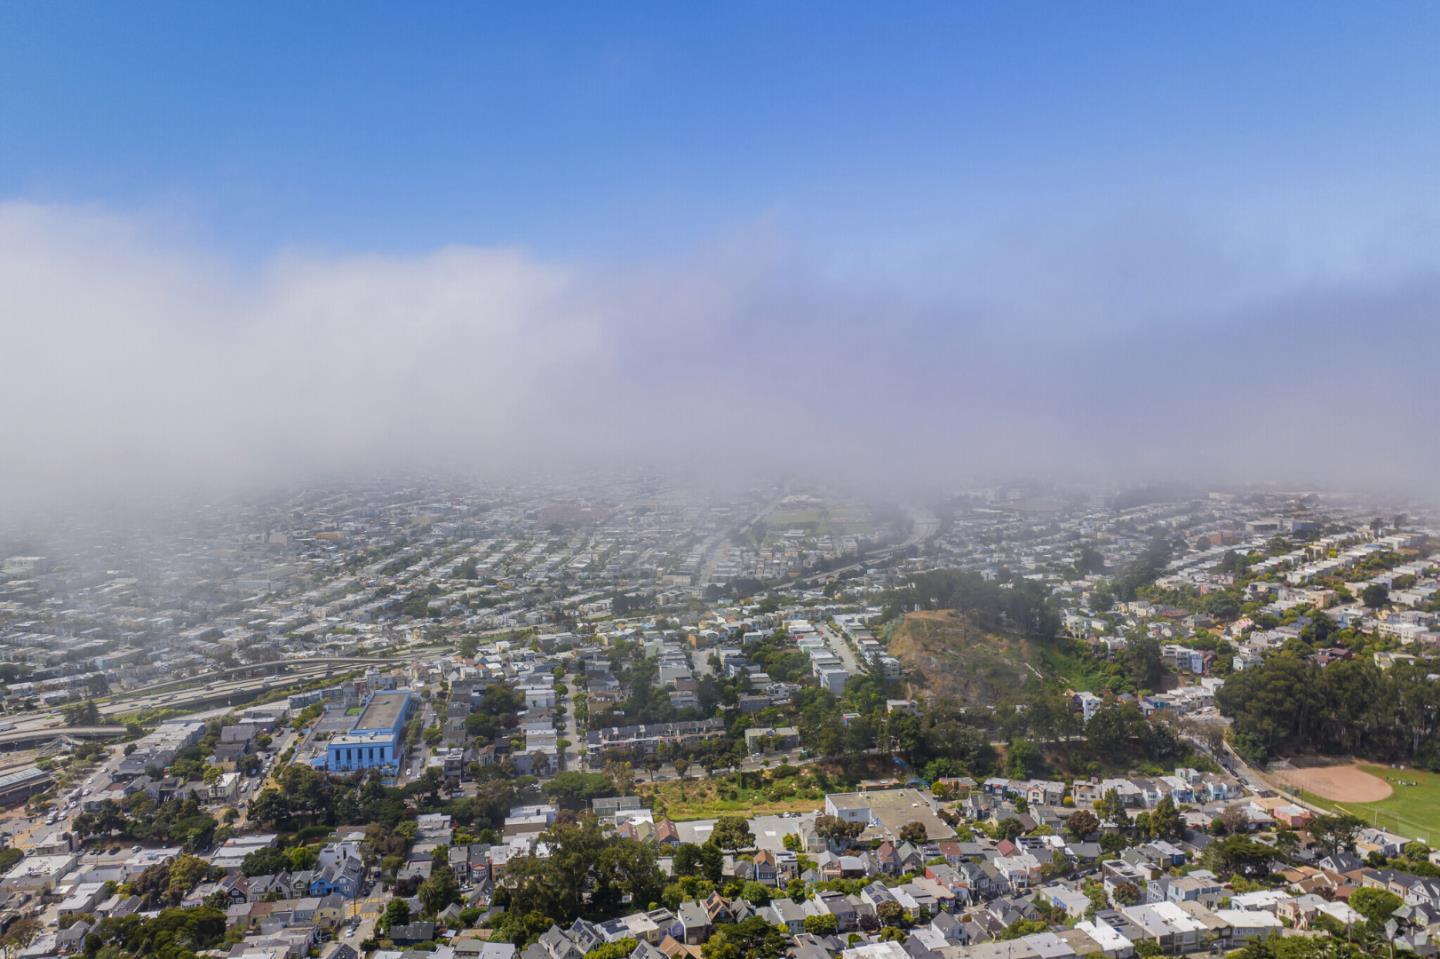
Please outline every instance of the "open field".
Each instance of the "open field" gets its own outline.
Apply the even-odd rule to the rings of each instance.
[[[651,801],[656,819],[667,818],[677,821],[718,818],[727,815],[756,815],[811,812],[823,807],[823,792],[819,798],[812,797],[808,788],[793,790],[783,787],[737,788],[732,777],[722,777],[696,779],[637,785],[636,792]]]
[[[813,501],[798,501],[777,508],[769,513],[763,522],[765,538],[772,541],[782,537],[787,531],[799,529],[812,536],[872,536],[876,527],[875,519],[869,508],[862,503],[821,503]]]
[[[1338,800],[1328,798],[1320,793],[1315,784],[1276,776],[1307,800],[1319,807],[1349,812],[1368,823],[1433,844],[1440,843],[1440,774],[1414,769],[1395,769],[1387,766],[1357,762],[1348,767],[1391,790],[1388,797],[1372,801]],[[1323,772],[1314,768],[1295,771],[1301,773]],[[1335,766],[1322,770],[1327,775],[1331,774]]]

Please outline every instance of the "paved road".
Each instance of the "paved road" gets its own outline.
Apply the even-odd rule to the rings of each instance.
[[[712,535],[703,546],[703,554],[704,558],[698,578],[698,585],[703,587],[710,583],[719,552],[718,547],[736,530],[752,525],[768,516],[788,494],[788,491],[782,490],[747,521],[734,524]]]
[[[865,668],[850,644],[842,634],[825,623],[815,622],[815,626],[830,648],[841,659],[843,664],[852,676],[863,675]]]
[[[563,721],[563,727],[559,727],[559,737],[570,741],[570,745],[563,750],[560,759],[561,770],[583,770],[583,764],[580,752],[580,748],[584,741],[585,729],[576,716],[573,698],[581,688],[579,676],[572,672],[566,674],[561,681],[568,691],[564,696],[566,711]]]

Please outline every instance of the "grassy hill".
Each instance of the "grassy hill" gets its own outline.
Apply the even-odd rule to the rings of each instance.
[[[1013,696],[1027,683],[1039,676],[1032,664],[1040,661],[1041,651],[1028,639],[1001,632],[977,628],[965,616],[946,610],[909,613],[894,629],[889,639],[889,650],[935,696],[953,698],[968,705],[992,705],[1004,698]]]

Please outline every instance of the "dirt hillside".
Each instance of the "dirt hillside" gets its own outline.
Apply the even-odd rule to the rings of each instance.
[[[1030,644],[1024,639],[977,629],[953,611],[911,613],[893,630],[888,650],[910,670],[922,676],[925,687],[932,695],[952,698],[969,705],[991,705],[1008,696],[1013,696],[1033,675],[1028,665],[1033,659]]]

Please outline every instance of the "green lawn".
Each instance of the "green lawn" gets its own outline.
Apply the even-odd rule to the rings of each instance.
[[[1394,791],[1388,799],[1373,803],[1338,803],[1322,799],[1307,791],[1303,797],[1317,805],[1332,809],[1341,808],[1361,818],[1367,823],[1377,825],[1402,835],[1420,839],[1433,846],[1440,842],[1440,775],[1416,769],[1393,769],[1387,766],[1363,765],[1362,770],[1390,782]]]

